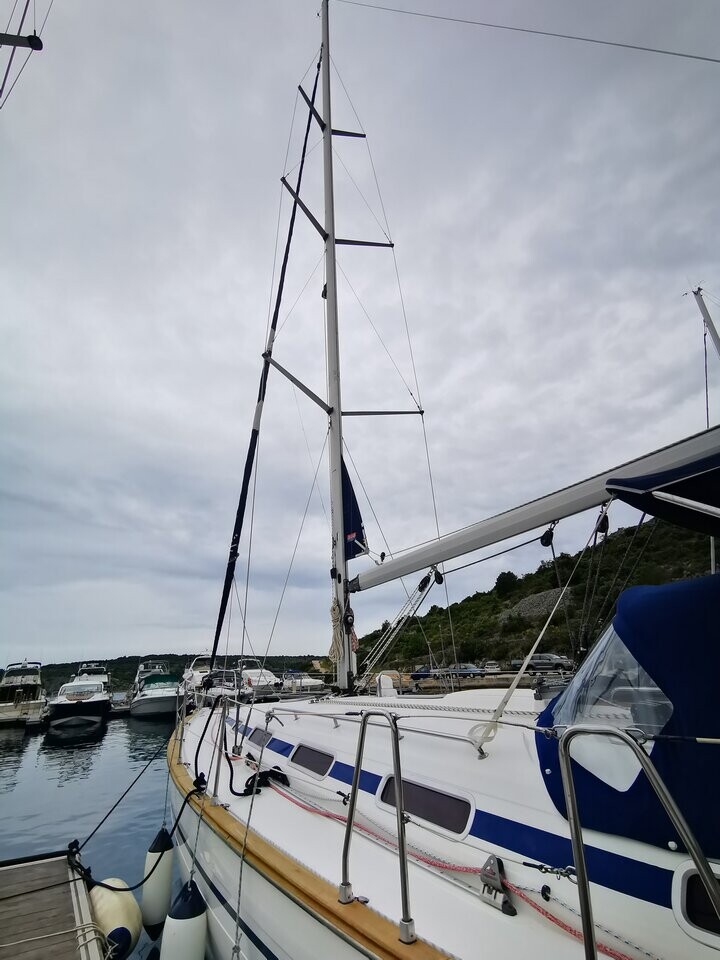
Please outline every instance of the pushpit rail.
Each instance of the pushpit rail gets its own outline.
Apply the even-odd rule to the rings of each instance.
[[[590,888],[582,836],[582,832],[571,764],[570,745],[579,736],[596,735],[616,738],[629,747],[640,765],[693,861],[715,912],[720,920],[720,886],[702,850],[683,815],[643,747],[630,733],[620,728],[603,725],[579,724],[565,728],[559,736],[559,759],[579,895],[585,956],[586,960],[597,960],[597,954]]]

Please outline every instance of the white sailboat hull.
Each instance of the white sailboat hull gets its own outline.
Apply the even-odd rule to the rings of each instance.
[[[572,879],[541,875],[531,864],[542,861],[543,843],[564,851],[568,844],[567,822],[550,806],[541,782],[530,730],[505,727],[492,746],[491,758],[480,762],[462,731],[477,722],[483,704],[502,691],[479,691],[445,697],[446,709],[459,715],[427,727],[441,704],[404,698],[402,714],[411,715],[402,736],[403,779],[430,784],[471,801],[474,812],[468,832],[453,839],[446,831],[428,830],[414,816],[408,826],[410,903],[423,957],[533,956],[578,960],[583,957],[577,888]],[[392,770],[386,725],[370,727],[362,775],[379,784],[361,787],[358,811],[362,826],[353,833],[350,877],[355,895],[369,898],[369,905],[338,903],[346,808],[337,794],[348,791],[357,738],[357,710],[388,708],[387,701],[361,699],[300,705],[272,722],[273,744],[265,748],[262,768],[283,770],[290,778],[290,787],[272,782],[255,795],[244,864],[240,908],[243,956],[294,960],[361,956],[410,957],[413,947],[399,943],[398,925],[402,912],[394,815],[381,800],[383,778]],[[251,797],[238,796],[255,770],[251,760],[232,758],[235,796],[230,789],[229,764],[223,757],[217,782],[213,756],[220,725],[219,707],[198,753],[198,769],[208,776],[208,795],[187,805],[181,819],[180,868],[186,880],[195,856],[195,878],[208,905],[211,955],[219,960],[231,960],[238,903],[238,882]],[[647,954],[669,960],[717,956],[712,948],[679,927],[676,910],[653,900],[652,890],[632,889],[632,875],[654,875],[669,889],[687,861],[686,855],[587,830],[584,838],[593,857],[607,865],[602,878],[591,884],[599,940],[632,960]],[[176,814],[193,778],[196,749],[209,711],[202,709],[184,724],[183,763],[171,762],[173,808]],[[481,897],[478,873],[490,854],[503,858],[516,916],[506,915]],[[337,770],[322,778],[307,776],[287,759],[300,741],[333,754]],[[511,719],[532,726],[529,694],[509,708]],[[243,709],[242,720],[263,731],[269,705]],[[385,924],[368,955],[368,931]],[[428,743],[443,736],[443,752],[428,752]],[[229,749],[234,741],[233,714],[226,719]],[[570,850],[559,852],[555,867],[571,862]],[[258,760],[258,745],[245,739],[245,747]],[[539,893],[545,883],[553,894],[548,904]],[[336,729],[328,713],[345,719]],[[480,930],[484,953],[477,953]]]

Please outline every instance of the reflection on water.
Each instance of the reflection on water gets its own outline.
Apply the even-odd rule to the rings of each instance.
[[[24,728],[6,727],[0,727],[0,794],[11,793],[17,785],[17,776],[22,764],[23,754],[27,744],[27,740]]]
[[[107,732],[107,723],[89,731],[75,732],[60,730],[46,732],[38,753],[46,761],[46,769],[57,782],[59,787],[66,787],[70,781],[89,778],[101,744]]]
[[[150,759],[157,754],[144,774],[83,851],[83,859],[98,879],[117,875],[132,885],[142,877],[146,850],[163,822],[167,777],[164,748],[172,729],[172,722],[146,722],[117,719],[93,734],[69,738],[46,735],[26,735],[23,729],[0,728],[0,791],[4,794],[0,808],[0,860],[64,849],[70,841],[87,837]],[[150,945],[143,937],[134,956],[146,957]]]

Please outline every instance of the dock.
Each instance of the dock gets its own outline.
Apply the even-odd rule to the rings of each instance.
[[[70,869],[66,851],[18,860],[0,862],[0,960],[44,960],[51,956],[56,960],[103,960],[102,940],[93,923],[89,896],[84,882]]]

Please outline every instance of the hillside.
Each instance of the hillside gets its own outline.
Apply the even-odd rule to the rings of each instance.
[[[430,649],[437,665],[447,665],[455,660],[451,639],[451,619],[458,661],[479,662],[485,659],[506,661],[525,654],[536,638],[559,593],[557,572],[551,557],[533,572],[519,577],[510,571],[501,573],[491,590],[474,594],[450,606],[450,618],[447,609],[434,605],[423,615],[405,627],[385,663],[385,667],[405,669],[428,662]],[[566,598],[565,609],[558,610],[539,648],[539,652],[555,652],[575,657],[585,635],[592,643],[603,624],[611,618],[619,590],[625,585],[656,584],[710,572],[709,541],[707,537],[651,519],[636,532],[636,527],[622,528],[608,536],[606,541],[587,553],[580,566]],[[573,556],[559,553],[556,561],[563,586],[580,553]],[[378,629],[360,640],[359,664],[382,632]]]

